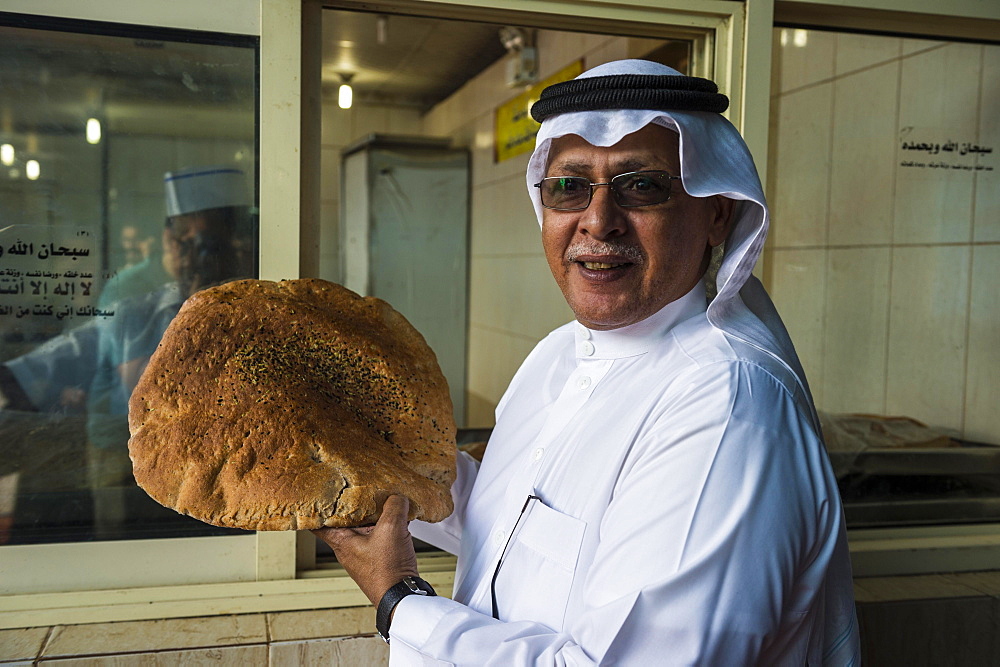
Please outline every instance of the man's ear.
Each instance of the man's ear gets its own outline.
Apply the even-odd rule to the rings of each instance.
[[[709,224],[709,229],[708,238],[710,246],[715,247],[723,243],[726,239],[732,226],[736,201],[721,195],[716,195],[712,197],[712,206],[713,216]]]

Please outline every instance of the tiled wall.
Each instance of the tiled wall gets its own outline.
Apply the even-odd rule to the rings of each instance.
[[[1000,300],[995,285],[1000,273],[1000,46],[944,42],[828,32],[775,29],[768,191],[773,217],[765,279],[798,349],[821,410],[907,415],[975,441],[1000,442],[1000,385],[994,380],[1000,364]],[[925,143],[944,147],[951,141],[953,150],[917,150],[911,145]],[[969,145],[993,149],[988,153],[961,151]]]
[[[388,647],[379,637],[373,636],[374,610],[371,606],[341,609],[91,624],[0,630],[0,665],[109,666],[141,665],[148,667],[183,665],[216,665],[222,667],[244,667],[248,665],[323,665],[327,667],[365,667],[388,664]]]

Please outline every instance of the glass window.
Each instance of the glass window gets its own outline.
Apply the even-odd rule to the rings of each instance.
[[[1000,123],[1000,45],[788,28],[775,29],[769,176],[773,219],[767,268],[770,290],[796,344],[817,403],[851,527],[997,521],[1000,517],[1000,385],[996,381],[1000,304],[994,284],[1000,267]]]
[[[5,91],[0,104],[0,545],[221,534],[229,533],[162,508],[134,484],[127,452],[127,407],[129,395],[164,330],[185,298],[196,289],[232,278],[257,276],[256,170],[257,158],[257,39],[76,22],[72,24],[0,15],[0,90]]]

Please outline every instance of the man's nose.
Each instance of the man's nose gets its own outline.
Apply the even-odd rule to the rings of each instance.
[[[600,185],[593,188],[592,199],[589,206],[582,213],[579,223],[579,227],[588,234],[598,239],[602,239],[625,234],[627,230],[627,218],[625,209],[617,204],[611,187],[607,185]]]

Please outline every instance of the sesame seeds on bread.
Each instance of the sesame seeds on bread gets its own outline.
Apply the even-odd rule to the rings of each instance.
[[[373,524],[387,496],[397,494],[410,498],[410,518],[439,522],[453,511],[450,488],[455,478],[455,427],[447,384],[431,349],[405,318],[380,299],[359,296],[339,285],[316,279],[280,281],[239,280],[204,290],[189,298],[167,330],[131,397],[129,409],[129,451],[136,481],[156,502],[213,525],[258,530],[288,530]]]

